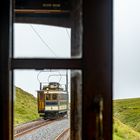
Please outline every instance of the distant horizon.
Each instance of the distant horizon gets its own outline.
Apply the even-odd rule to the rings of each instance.
[[[140,97],[130,97],[126,98],[113,98],[113,100],[117,100],[130,99],[136,99],[140,98]]]
[[[112,100],[116,100],[127,99],[135,99],[140,98],[140,97],[126,97],[122,98],[112,98]],[[28,93],[32,95],[36,98],[33,94],[18,86],[15,85],[13,86],[19,88]],[[39,89],[38,88],[38,90],[39,90]]]

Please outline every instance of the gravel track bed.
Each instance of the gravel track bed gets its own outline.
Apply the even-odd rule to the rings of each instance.
[[[41,123],[42,121],[42,123],[45,122],[43,119],[40,119],[36,120],[22,124],[19,125],[14,128],[15,134],[17,134],[19,130],[26,130],[27,127],[30,128],[33,126],[35,126]]]
[[[18,138],[15,138],[15,140],[55,140],[56,137],[63,132],[63,130],[70,127],[69,120],[67,119],[62,119],[64,120],[60,120],[50,124],[46,126],[44,126],[36,130],[35,130],[28,134],[25,134],[25,135]]]

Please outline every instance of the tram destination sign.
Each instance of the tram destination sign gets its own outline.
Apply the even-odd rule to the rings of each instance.
[[[18,13],[49,13],[47,14],[56,13],[60,14],[63,13],[69,13],[70,11],[70,0],[16,0],[15,3],[15,12]]]

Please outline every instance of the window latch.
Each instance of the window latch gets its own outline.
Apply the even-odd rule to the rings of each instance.
[[[92,104],[93,108],[94,113],[95,111],[96,117],[96,140],[103,140],[103,97],[101,96],[96,95],[98,96],[94,97],[93,102],[93,106]]]

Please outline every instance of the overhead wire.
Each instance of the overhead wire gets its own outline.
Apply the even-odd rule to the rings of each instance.
[[[66,27],[66,32],[69,38],[70,40],[71,38],[71,37],[69,33],[67,28]]]
[[[57,57],[57,56],[53,50],[52,50],[50,46],[49,48],[49,46],[44,40],[41,36],[36,30],[33,26],[33,25],[30,24],[31,27],[34,32],[39,38],[44,45],[48,48],[55,57]]]
[[[44,40],[41,36],[33,26],[34,25],[30,25],[32,29],[39,38],[44,45],[52,52],[55,57],[57,57],[57,56],[53,50],[52,50],[50,46],[49,48],[49,46]],[[38,81],[40,82],[39,77],[39,76],[41,72],[42,71],[40,71],[37,76]],[[62,77],[62,74],[58,71],[58,72],[60,76],[60,78],[59,83]],[[50,69],[50,71],[51,71],[51,70]]]
[[[37,31],[33,26],[33,25],[30,24],[31,27],[34,32],[39,38],[44,45],[50,50],[55,57],[57,57],[56,53],[52,50],[50,46],[48,45]],[[71,39],[71,37],[69,33],[67,28],[66,27],[66,32],[69,39]],[[37,76],[37,78],[39,82],[40,84],[41,82],[39,78],[39,76],[41,72],[42,71],[40,71]],[[60,71],[56,71],[59,73],[60,77],[59,82],[60,82],[62,78],[62,73],[61,75]],[[66,76],[68,76],[68,72],[66,69]],[[48,81],[49,83],[49,79],[51,75],[48,77]],[[67,83],[68,85],[68,80]],[[50,71],[52,71],[51,69]],[[44,70],[44,72],[45,72],[45,71]]]

